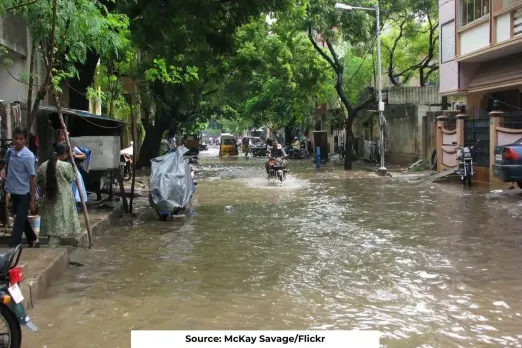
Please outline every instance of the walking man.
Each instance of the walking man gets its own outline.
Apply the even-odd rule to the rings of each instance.
[[[28,242],[31,247],[39,247],[38,238],[31,227],[27,218],[29,209],[33,215],[36,211],[35,188],[36,163],[34,154],[26,147],[27,137],[27,133],[22,128],[16,128],[13,133],[13,147],[7,151],[5,161],[7,165],[7,174],[5,187],[5,191],[10,194],[10,198],[13,203],[16,216],[11,236],[11,247],[21,244],[22,234],[24,231]]]

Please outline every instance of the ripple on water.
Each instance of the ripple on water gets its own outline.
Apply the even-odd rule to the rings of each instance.
[[[43,328],[38,337],[24,336],[29,347],[48,345],[83,347],[127,346],[129,331],[135,329],[375,329],[382,331],[384,344],[400,347],[436,347],[500,345],[520,346],[522,321],[520,265],[522,261],[519,244],[522,239],[517,219],[507,219],[504,210],[493,208],[480,189],[464,190],[459,186],[435,185],[431,188],[355,173],[349,173],[327,166],[316,172],[309,163],[292,163],[291,174],[283,184],[268,184],[261,159],[239,159],[220,160],[205,153],[197,174],[199,182],[195,203],[196,217],[179,221],[159,222],[144,200],[136,203],[140,216],[129,223],[133,228],[114,228],[106,236],[96,239],[95,249],[88,252],[84,267],[69,269],[67,275],[55,283],[46,300],[38,303],[31,315]],[[231,214],[224,211],[224,205],[233,205]]]

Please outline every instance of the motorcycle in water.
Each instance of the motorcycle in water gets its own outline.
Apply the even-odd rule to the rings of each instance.
[[[7,333],[0,333],[0,347],[17,348],[21,348],[22,338],[21,325],[32,331],[37,333],[38,329],[27,314],[23,304],[24,298],[18,284],[23,280],[23,268],[18,266],[23,246],[19,245],[14,248],[0,248],[0,315],[5,323],[3,328],[7,328]]]
[[[455,168],[455,173],[460,176],[462,184],[466,185],[466,181],[468,182],[468,186],[471,187],[472,185],[472,176],[474,175],[473,160],[473,151],[475,147],[479,142],[478,140],[474,145],[470,146],[462,146],[456,147],[457,155],[457,161],[458,165],[456,169]],[[457,143],[453,141],[452,145],[457,145]]]
[[[288,173],[287,162],[285,159],[281,158],[276,158],[269,155],[269,178],[272,179],[276,179],[282,182],[286,179]]]
[[[149,202],[151,206],[156,212],[160,220],[165,221],[170,216],[178,216],[183,214],[191,204],[197,183],[194,179],[194,171],[192,166],[198,163],[197,155],[198,151],[190,151],[183,147],[179,147],[177,150],[151,160],[152,167],[150,179],[150,185]]]
[[[301,149],[289,148],[287,152],[289,158],[292,159],[304,159],[308,157],[309,155],[307,150],[305,149]]]

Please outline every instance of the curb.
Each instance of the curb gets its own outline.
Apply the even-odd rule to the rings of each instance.
[[[69,257],[66,248],[58,248],[56,250],[57,254],[43,270],[33,277],[24,279],[20,284],[20,288],[24,297],[26,300],[27,308],[31,309],[34,308],[34,303],[43,297],[48,289],[54,281],[61,277],[69,266]],[[50,251],[41,248],[42,252],[48,252]]]
[[[93,239],[96,237],[105,235],[105,232],[116,220],[120,218],[123,213],[123,206],[121,202],[118,202],[112,211],[107,214],[101,219],[95,219],[95,222],[91,224],[92,231],[92,235]],[[73,237],[65,237],[61,238],[61,245],[68,246],[87,248],[89,244],[88,233],[86,227],[79,236]]]
[[[24,248],[22,251],[22,257],[19,264],[23,267],[24,273],[28,275],[19,285],[25,300],[27,309],[33,309],[36,301],[43,298],[53,282],[59,279],[66,271],[70,266],[71,256],[77,248],[69,251],[67,245],[71,245],[77,247],[88,247],[88,236],[85,229],[82,234],[75,238],[62,238],[62,247],[58,248],[40,248],[28,249]],[[105,235],[106,231],[120,218],[123,213],[123,205],[119,203],[109,212],[102,218],[92,224],[93,239],[98,236]]]

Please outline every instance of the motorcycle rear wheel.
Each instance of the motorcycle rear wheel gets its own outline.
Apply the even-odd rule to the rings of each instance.
[[[7,324],[8,333],[1,334],[3,339],[7,334],[9,342],[5,347],[14,348],[20,348],[22,340],[22,334],[21,327],[16,318],[14,314],[9,308],[4,305],[0,305],[0,315],[5,323]]]

